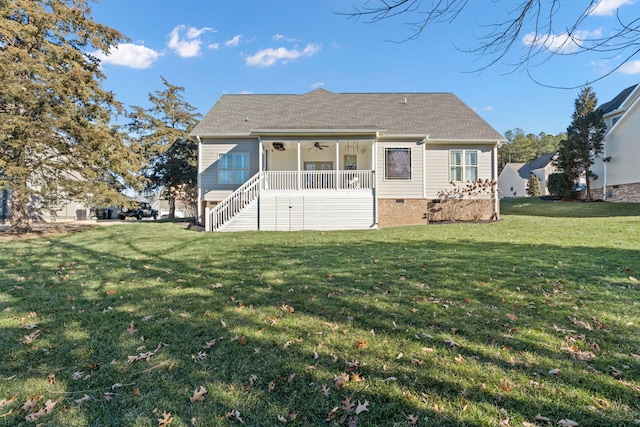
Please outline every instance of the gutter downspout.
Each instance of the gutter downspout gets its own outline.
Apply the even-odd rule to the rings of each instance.
[[[372,146],[372,168],[374,176],[373,177],[373,185],[374,207],[374,226],[377,230],[379,221],[379,216],[377,186],[377,155],[378,147],[379,131],[376,131],[376,136],[374,142]]]
[[[197,177],[197,224],[202,224],[202,204],[203,200],[202,200],[201,175],[201,168],[202,150],[201,146],[202,146],[201,138],[196,134],[196,139],[198,143],[198,149],[197,166],[198,170]]]
[[[500,143],[500,141],[497,141],[493,149],[493,162],[492,169],[493,167],[492,176],[492,181],[496,183],[493,190],[494,204],[494,213],[496,221],[500,221],[500,204],[498,194],[498,186],[497,182],[498,180],[497,176],[498,164],[498,146]]]
[[[605,201],[607,200],[607,165],[608,161],[604,160],[605,159],[607,158],[606,149],[606,141],[604,145],[603,143],[603,190],[602,200]]]

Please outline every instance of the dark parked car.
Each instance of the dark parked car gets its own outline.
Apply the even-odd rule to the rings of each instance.
[[[158,214],[157,210],[153,209],[149,203],[145,202],[140,202],[139,206],[135,208],[128,208],[124,207],[120,208],[118,216],[120,220],[124,220],[128,217],[134,217],[140,220],[144,218],[152,217],[153,219],[157,219]]]

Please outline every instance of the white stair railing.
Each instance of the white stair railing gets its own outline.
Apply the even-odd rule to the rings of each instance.
[[[257,173],[225,199],[210,210],[208,217],[207,231],[214,231],[219,229],[234,217],[246,206],[257,199],[260,193],[260,189],[261,173]]]

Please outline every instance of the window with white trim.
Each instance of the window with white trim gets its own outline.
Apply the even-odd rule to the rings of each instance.
[[[478,150],[466,150],[456,149],[454,150],[450,150],[450,181],[455,182],[459,182],[474,181],[478,179]]]
[[[411,180],[411,148],[385,148],[385,179],[390,180]]]
[[[219,156],[217,168],[218,174],[218,184],[241,184],[245,182],[249,179],[249,153],[220,153]]]

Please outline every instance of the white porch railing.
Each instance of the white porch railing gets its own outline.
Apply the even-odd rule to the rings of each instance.
[[[205,212],[205,230],[214,231],[219,229],[234,217],[248,205],[257,199],[261,191],[307,191],[330,190],[370,190],[374,188],[374,174],[372,170],[334,171],[265,171],[257,173],[225,199],[211,209],[207,208]]]
[[[371,190],[374,186],[374,182],[373,171],[367,170],[351,170],[347,171],[343,170],[338,171],[332,170],[325,171],[266,171],[262,172],[263,178],[261,188],[266,191],[302,191],[325,190]]]

